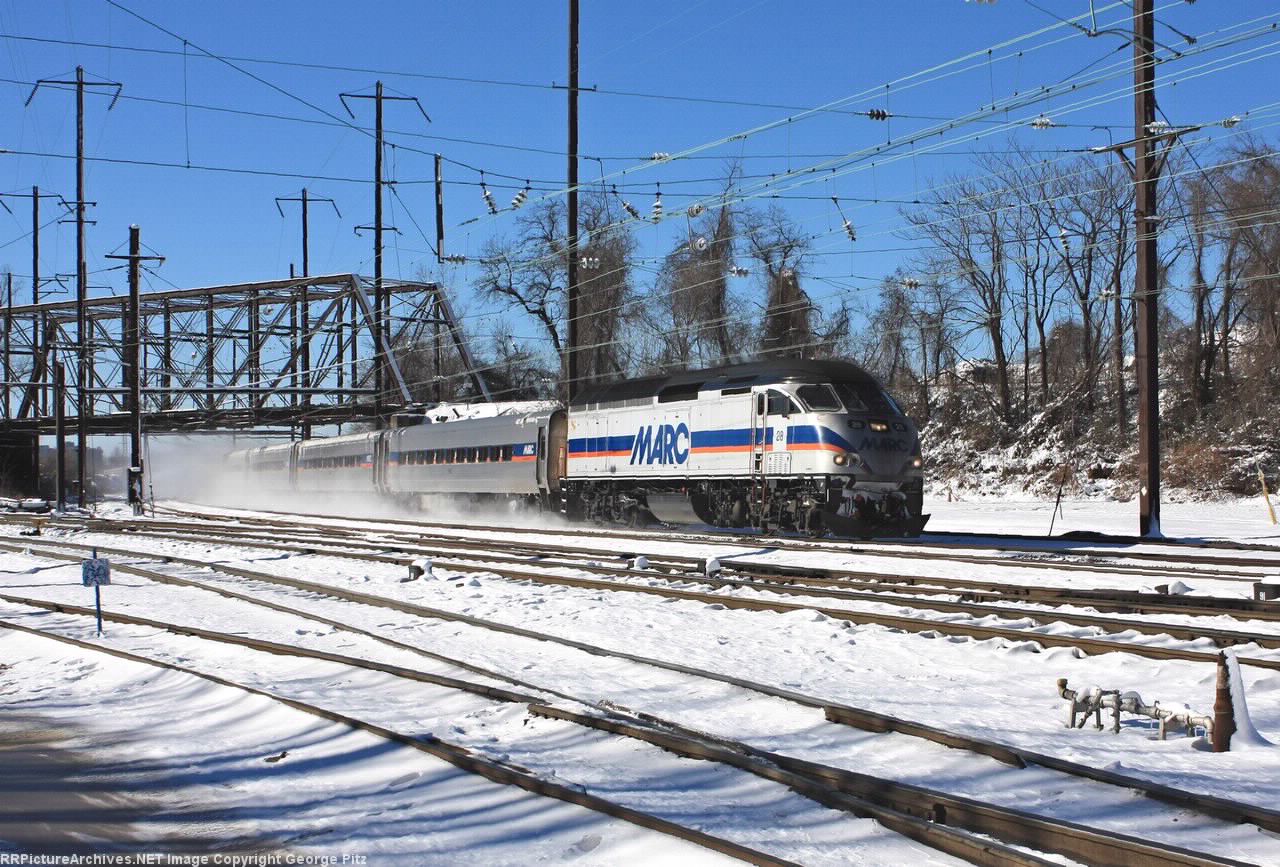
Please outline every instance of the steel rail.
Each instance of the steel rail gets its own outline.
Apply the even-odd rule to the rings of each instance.
[[[714,577],[693,572],[676,575],[600,565],[536,563],[500,555],[471,558],[449,554],[439,558],[452,570],[468,572],[492,572],[510,578],[560,584],[594,579],[575,579],[509,568],[495,569],[488,564],[503,562],[550,568],[576,568],[628,579],[644,577],[669,582],[696,582],[722,589],[743,588],[786,595],[888,605],[986,617],[1029,620],[1041,626],[1056,622],[1107,630],[1131,631],[1146,635],[1166,635],[1186,642],[1208,637],[1219,647],[1251,644],[1270,649],[1280,648],[1280,635],[1163,622],[1126,619],[984,603],[933,599],[890,599],[877,592],[861,592],[803,587],[775,582],[763,583],[743,579]],[[611,582],[576,586],[660,594],[677,594],[702,601],[714,601],[727,607],[785,611],[813,609],[830,616],[862,624],[877,623],[917,632],[932,630],[978,638],[999,637],[1012,640],[1034,640],[1050,646],[1074,646],[1099,652],[1126,651],[1150,657],[1217,661],[1213,654],[1086,637],[1062,637],[1008,627],[968,625],[947,621],[888,614],[873,614],[853,609],[815,606],[701,594]],[[403,555],[318,550],[313,544],[265,541],[255,542],[255,547],[409,566],[416,557],[410,551]],[[1241,656],[1242,663],[1280,670],[1280,660]],[[127,555],[135,551],[80,544]]]
[[[903,816],[992,836],[1004,842],[1062,855],[1087,864],[1109,867],[1137,867],[1141,865],[1214,865],[1238,862],[1113,832],[1101,832],[1083,825],[903,783],[755,748],[738,741],[713,736],[656,720],[658,728],[544,706],[531,706],[528,711],[535,715],[564,720],[637,739],[684,756],[729,764],[796,788],[809,780],[820,780],[854,800],[851,809],[877,810],[869,815],[896,830],[892,822]],[[893,811],[884,817],[883,810]]]
[[[1280,621],[1280,603],[1243,598],[1214,596],[1184,596],[1113,589],[1077,588],[927,576],[891,575],[873,571],[781,565],[724,558],[719,561],[723,569],[750,579],[819,587],[828,586],[912,596],[960,595],[962,601],[982,602],[1009,601],[1012,596],[1051,606],[1082,605],[1125,613],[1175,613],[1196,616],[1236,616],[1237,612],[1248,612],[1253,620]],[[548,555],[594,556],[627,559],[635,554],[620,554],[615,550],[595,550],[569,546],[526,545],[508,540],[474,541],[448,537],[402,537],[359,530],[340,542],[323,538],[320,530],[297,528],[296,537],[309,537],[318,545],[358,547],[368,550],[381,550],[406,543],[422,546],[427,538],[442,546],[428,551],[443,556],[456,556],[454,549],[483,550],[497,562],[521,562],[516,558],[491,553],[497,546],[547,561]],[[186,534],[209,533],[187,525],[155,522],[121,530],[106,523],[93,527],[108,532],[127,532],[143,535],[159,535],[170,529]],[[705,566],[706,559],[671,554],[648,557],[650,564],[699,571]],[[219,528],[213,535],[260,539],[268,533],[281,540],[280,529],[241,527]],[[1239,580],[1238,576],[1211,575],[1211,580]],[[368,541],[373,535],[382,535],[386,542]]]
[[[119,649],[89,642],[7,621],[0,620],[0,627],[38,636],[135,662],[175,671],[266,698],[300,711],[407,746],[438,758],[462,770],[500,784],[509,785],[537,794],[573,804],[693,843],[745,862],[766,867],[799,867],[795,863],[603,798],[564,784],[549,781],[514,765],[481,756],[463,747],[446,742],[433,735],[409,735],[357,718],[185,666],[154,659]]]
[[[422,518],[408,519],[385,518],[355,519],[337,515],[306,512],[289,512],[287,518],[308,518],[335,521],[365,520],[376,523],[404,526],[410,528],[465,529],[473,531],[533,535],[552,533],[559,535],[606,535],[610,537],[643,541],[658,538],[667,541],[707,544],[759,544],[762,540],[778,546],[802,551],[863,554],[870,556],[932,556],[954,559],[943,552],[887,550],[867,547],[866,542],[837,543],[794,536],[730,533],[700,533],[683,530],[637,531],[619,527],[595,527],[569,526],[554,529],[471,524],[465,526]],[[1032,546],[1003,545],[990,548],[1007,553],[1056,554],[1073,553],[1077,556],[1101,556],[1158,561],[1188,562],[1203,565],[1280,568],[1280,548],[1268,546],[1243,547],[1239,550],[1256,550],[1277,554],[1275,559],[1206,556],[1194,554],[1142,551],[1104,551],[1088,548],[1075,552]],[[968,549],[979,547],[971,544],[889,539],[869,543],[892,549],[905,546]],[[262,512],[236,516],[234,510],[222,507],[224,514],[195,511],[160,505],[157,510],[191,517],[260,518]],[[989,558],[982,561],[1006,565],[1031,565],[1026,561],[1003,558]],[[1144,543],[1171,544],[1143,539]],[[1208,546],[1195,545],[1199,550]]]
[[[869,710],[831,703],[795,691],[759,683],[742,678],[606,648],[480,618],[325,585],[260,572],[147,552],[120,552],[212,570],[255,581],[306,590],[316,594],[427,617],[467,624],[475,627],[569,647],[598,656],[607,656],[735,686],[823,710],[830,720],[877,732],[892,731],[985,755],[1016,767],[1038,764],[1073,775],[1139,791],[1148,797],[1229,821],[1247,821],[1272,831],[1280,832],[1280,811],[1182,790],[1138,778],[1134,778],[970,736],[959,734]],[[198,582],[167,575],[169,582],[196,586],[236,598],[248,597]],[[516,682],[510,677],[479,668],[478,672],[554,695],[548,688]],[[88,547],[73,543],[61,543],[77,549]],[[258,602],[279,609],[274,603]],[[120,566],[135,571],[148,571]]]
[[[1201,867],[1242,863],[1208,856],[1181,848],[1150,844],[1136,837],[1093,829],[1074,823],[749,747],[743,742],[693,735],[669,722],[649,716],[644,724],[604,718],[548,706],[535,697],[359,658],[110,611],[102,613],[106,621],[146,627],[283,656],[321,660],[472,693],[495,701],[527,704],[529,713],[639,740],[686,757],[723,764],[784,785],[820,804],[876,820],[899,834],[976,864],[1048,867],[1052,862],[975,838],[971,834],[991,835],[1006,844],[1026,846],[1095,864],[1123,867],[1153,867],[1166,864]],[[90,618],[95,611],[85,607],[1,594],[3,601]]]

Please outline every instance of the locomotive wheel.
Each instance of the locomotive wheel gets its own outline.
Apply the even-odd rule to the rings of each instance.
[[[805,527],[807,533],[810,537],[817,538],[826,535],[826,528],[824,523],[822,510],[818,507],[813,507],[808,512],[806,516]]]
[[[689,498],[691,507],[700,520],[709,525],[718,525],[717,516],[711,507],[709,498],[706,494],[696,493],[690,493]]]

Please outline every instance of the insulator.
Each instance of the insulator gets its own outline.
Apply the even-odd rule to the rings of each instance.
[[[661,221],[663,214],[663,209],[661,197],[661,193],[659,191],[656,195],[651,211],[651,216],[654,223]]]
[[[694,247],[697,251],[702,252],[706,251],[708,249],[709,245],[708,239],[704,237],[698,237],[694,243]]]
[[[850,241],[857,241],[856,232],[852,223],[847,218],[843,222],[843,227],[846,234],[849,237]]]
[[[735,266],[729,269],[733,277],[744,278],[750,275],[750,270],[747,268],[739,266]]]
[[[1163,120],[1156,120],[1146,125],[1146,131],[1151,135],[1158,135],[1166,133],[1170,130],[1170,124]]]
[[[465,256],[459,255],[445,255],[442,260],[446,263],[455,264],[465,264],[467,260]]]
[[[529,190],[529,185],[517,192],[510,203],[513,210],[518,209],[524,204],[528,196]]]
[[[491,192],[486,186],[482,186],[482,195],[487,206],[490,214],[498,214],[498,208]]]
[[[883,121],[887,120],[890,115],[888,111],[884,109],[874,108],[867,111],[867,118],[874,120]]]
[[[701,203],[697,203],[687,208],[687,213],[690,218],[696,218],[704,212],[705,208]]]
[[[1221,125],[1225,128],[1233,128],[1241,123],[1242,119],[1239,115],[1233,115],[1221,121]]]
[[[640,220],[641,216],[639,212],[629,201],[623,200],[621,205],[624,209],[633,219]]]
[[[670,153],[666,152],[653,152],[651,159],[654,161],[662,161],[669,160],[671,157]]]
[[[1041,114],[1031,121],[1031,125],[1034,129],[1041,130],[1047,129],[1052,127],[1055,125],[1051,119],[1045,115]]]

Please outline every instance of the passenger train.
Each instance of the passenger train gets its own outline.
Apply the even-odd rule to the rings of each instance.
[[[918,429],[870,374],[846,361],[777,360],[666,374],[585,388],[567,408],[555,403],[486,404],[484,417],[456,417],[432,409],[421,423],[372,432],[236,451],[227,456],[228,467],[262,488],[303,493],[378,493],[411,503],[434,494],[518,500],[580,520],[638,525],[657,522],[803,531],[813,535],[918,535],[929,517],[922,514],[922,459]]]

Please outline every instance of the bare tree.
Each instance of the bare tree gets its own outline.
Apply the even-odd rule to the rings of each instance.
[[[1195,180],[1183,184],[1181,206],[1188,222],[1187,241],[1191,263],[1190,284],[1191,322],[1187,329],[1187,377],[1197,409],[1216,402],[1222,392],[1235,392],[1240,371],[1256,385],[1232,404],[1249,405],[1244,417],[1270,402],[1266,396],[1276,383],[1274,359],[1280,348],[1280,311],[1276,299],[1280,283],[1276,277],[1280,260],[1280,235],[1273,217],[1280,205],[1280,159],[1268,146],[1249,138],[1232,150],[1226,166],[1201,173]],[[1249,339],[1237,337],[1243,331]]]
[[[744,237],[748,254],[760,265],[766,292],[766,306],[762,324],[761,355],[768,357],[805,356],[814,341],[810,299],[800,286],[800,275],[807,262],[810,239],[803,235],[781,208],[773,205],[766,209],[748,211],[744,216]]]
[[[564,274],[565,220],[563,207],[558,199],[544,202],[520,213],[516,219],[517,233],[514,239],[492,238],[481,252],[481,274],[477,285],[482,295],[492,300],[504,301],[533,318],[545,332],[558,356],[562,351],[561,325],[564,315]]]
[[[632,233],[613,211],[607,195],[599,194],[584,198],[580,214],[580,236],[587,239],[579,254],[579,337],[581,376],[588,380],[616,378],[625,370],[625,342],[621,340],[621,333],[632,306],[631,264],[635,243]]]
[[[556,356],[562,356],[564,348],[568,252],[565,209],[559,200],[548,200],[517,215],[515,238],[493,238],[481,251],[481,275],[476,285],[483,297],[504,302],[532,318],[546,335]],[[624,368],[621,333],[633,294],[630,270],[635,241],[628,227],[616,217],[605,194],[584,196],[580,212],[578,341],[581,361],[580,376],[587,380],[619,376]]]
[[[1030,396],[1032,333],[1034,328],[1039,387],[1038,405],[1042,408],[1049,404],[1050,370],[1047,354],[1049,324],[1056,310],[1063,285],[1063,252],[1059,242],[1048,229],[1044,204],[1057,194],[1058,175],[1052,164],[1038,160],[1015,146],[1006,158],[993,158],[986,164],[1002,178],[1017,206],[1008,215],[1011,257],[1016,284],[1012,306],[1020,309],[1019,336],[1023,345],[1023,399],[1024,413],[1030,414],[1031,401]]]
[[[735,349],[735,324],[730,314],[728,279],[734,256],[734,217],[730,207],[723,206],[690,218],[687,234],[665,258],[656,289],[660,302],[660,317],[664,322],[663,341],[669,344],[664,354],[665,363],[682,366],[726,363],[742,353]]]
[[[986,177],[978,179],[958,179],[949,184],[948,198],[937,197],[904,215],[913,228],[911,237],[929,242],[950,261],[959,291],[959,314],[973,328],[985,333],[992,354],[996,375],[997,399],[1000,418],[1007,423],[1013,419],[1007,347],[1004,322],[1009,309],[1008,268],[1007,254],[1008,212],[1014,207],[999,178]]]

